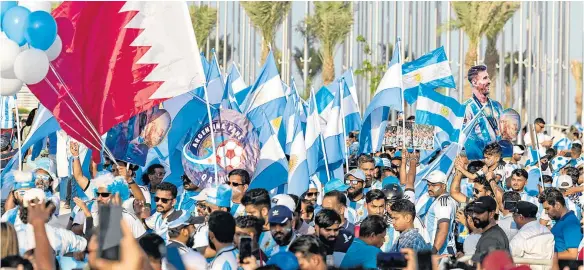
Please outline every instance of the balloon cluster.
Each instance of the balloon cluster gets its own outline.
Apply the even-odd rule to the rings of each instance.
[[[62,42],[57,33],[57,23],[50,13],[52,3],[48,1],[19,1],[0,1],[0,8],[0,48],[0,75],[1,79],[0,96],[10,96],[15,94],[22,88],[22,84],[37,84],[45,78],[49,69],[49,63],[58,57],[62,49]]]

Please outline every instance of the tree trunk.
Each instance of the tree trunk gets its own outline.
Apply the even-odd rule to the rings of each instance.
[[[485,63],[487,66],[487,71],[489,75],[491,82],[490,89],[495,90],[496,88],[498,74],[497,63],[499,60],[499,54],[496,46],[497,36],[487,39],[487,46],[485,54]],[[490,95],[493,97],[495,95]]]
[[[512,104],[513,98],[513,90],[511,86],[507,85],[505,87],[505,93],[504,108],[510,108]]]
[[[323,66],[322,77],[324,85],[327,85],[334,81],[335,74],[334,63],[334,58],[332,54],[333,53],[325,53],[323,56]]]
[[[469,69],[476,64],[477,58],[477,54],[478,40],[473,40],[471,39],[468,47],[467,50],[465,58],[465,72],[468,72]],[[463,88],[464,89],[463,96],[464,101],[472,96],[472,92],[470,83],[468,83],[468,79],[466,79]]]
[[[572,68],[572,75],[573,75],[576,82],[576,92],[575,96],[576,110],[576,116],[577,114],[576,122],[580,122],[581,117],[583,112],[582,102],[583,88],[583,82],[582,71],[584,63],[579,62],[573,59],[572,63],[573,67]]]

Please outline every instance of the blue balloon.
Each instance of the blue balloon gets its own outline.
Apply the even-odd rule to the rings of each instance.
[[[26,27],[24,35],[26,40],[31,47],[42,50],[46,50],[52,45],[56,38],[57,34],[57,25],[55,19],[48,12],[42,11],[35,11],[30,14],[26,23]]]
[[[26,40],[24,36],[26,22],[30,13],[29,9],[19,6],[15,6],[6,11],[2,19],[2,23],[3,31],[6,33],[7,37],[15,42],[20,46],[26,44]]]
[[[2,19],[6,11],[7,11],[11,8],[17,6],[17,1],[0,1],[0,31],[2,28],[1,24],[2,20]]]

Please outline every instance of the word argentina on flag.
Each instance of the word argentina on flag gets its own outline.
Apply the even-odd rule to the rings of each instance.
[[[375,95],[366,110],[363,118],[363,122],[360,134],[360,153],[373,153],[380,150],[387,125],[387,122],[391,108],[397,108],[401,109],[403,103],[402,96],[402,66],[399,60],[399,49],[400,45],[398,41],[393,53],[393,57],[386,72],[383,77],[376,91]]]
[[[416,115],[415,119],[416,123],[435,126],[441,129],[448,135],[451,142],[458,142],[461,130],[464,120],[465,107],[456,101],[456,99],[443,95],[431,88],[421,83],[418,87],[418,94]]]
[[[443,47],[440,47],[411,62],[404,63],[402,69],[403,78],[404,98],[410,105],[415,102],[418,91],[418,87],[421,83],[431,88],[445,87],[450,88],[454,88],[456,87],[454,78],[445,52]]]

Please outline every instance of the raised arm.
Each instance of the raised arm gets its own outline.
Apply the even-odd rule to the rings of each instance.
[[[461,194],[460,186],[462,177],[462,173],[457,166],[456,170],[450,189],[450,196],[458,202],[461,203],[465,203],[468,201],[468,197],[462,193]]]
[[[136,200],[145,201],[146,201],[144,196],[140,188],[136,183],[133,178],[132,173],[127,167],[119,166],[118,164],[118,170],[120,175],[124,176],[124,178],[126,181],[133,195]]]
[[[70,150],[73,157],[72,167],[73,176],[76,181],[82,189],[82,190],[86,190],[89,184],[89,179],[83,175],[83,173],[81,165],[79,158],[79,144],[76,142],[70,142]]]
[[[45,224],[51,215],[50,211],[43,201],[34,205],[28,206],[28,222],[32,225],[34,234],[34,240],[36,244],[34,252],[36,266],[40,269],[55,269],[54,262],[55,255],[47,235]]]

